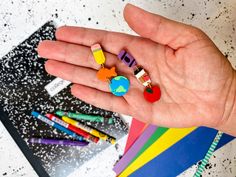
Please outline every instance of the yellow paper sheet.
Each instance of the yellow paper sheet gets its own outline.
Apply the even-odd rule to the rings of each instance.
[[[118,176],[121,177],[126,177],[128,176],[135,171],[154,158],[166,150],[184,137],[189,134],[194,130],[197,128],[195,127],[191,128],[171,128],[164,134],[145,151],[131,164]]]

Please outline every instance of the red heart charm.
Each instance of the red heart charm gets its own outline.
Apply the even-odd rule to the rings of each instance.
[[[157,86],[153,86],[150,88],[151,87],[146,87],[143,93],[144,97],[147,101],[152,103],[159,100],[161,96],[161,91],[159,87]]]

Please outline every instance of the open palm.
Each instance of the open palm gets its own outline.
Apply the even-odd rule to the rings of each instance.
[[[86,102],[102,108],[136,117],[143,121],[169,127],[182,127],[204,125],[212,127],[217,127],[222,123],[227,121],[231,107],[227,102],[229,93],[231,91],[235,73],[228,61],[220,52],[209,38],[202,32],[198,29],[190,26],[166,19],[160,16],[149,13],[131,5],[127,5],[124,11],[124,16],[129,26],[141,36],[133,36],[125,34],[92,29],[81,28],[77,27],[60,27],[56,32],[57,41],[43,41],[38,48],[39,55],[49,59],[45,65],[47,72],[51,74],[73,82],[72,90],[72,94]],[[96,43],[100,43],[105,52],[106,60],[106,67],[116,66],[117,74],[125,76],[129,78],[131,85],[129,92],[123,97],[116,97],[110,93],[108,83],[99,81],[96,77],[97,70],[101,67],[94,61],[90,47],[90,46]],[[147,102],[143,96],[144,88],[135,78],[131,69],[117,59],[117,54],[123,49],[125,49],[134,56],[138,64],[142,66],[150,75],[153,85],[159,85],[161,89],[162,94],[161,98],[158,102],[152,103]]]

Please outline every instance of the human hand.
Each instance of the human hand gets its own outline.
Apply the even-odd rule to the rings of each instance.
[[[39,55],[49,59],[45,65],[46,70],[48,73],[73,82],[74,83],[71,89],[72,94],[84,101],[98,107],[132,116],[146,122],[169,127],[184,127],[205,125],[203,126],[213,127],[224,130],[224,125],[228,125],[232,115],[232,111],[235,104],[236,82],[236,76],[235,72],[228,61],[221,53],[209,38],[200,30],[194,27],[173,21],[157,15],[149,13],[136,7],[131,5],[127,5],[124,10],[124,15],[125,19],[129,25],[139,36],[133,36],[125,34],[85,28],[75,27],[60,27],[56,32],[57,41],[45,41],[41,42],[38,48]],[[129,92],[122,97],[117,97],[109,93],[109,87],[107,83],[99,81],[96,77],[96,73],[100,66],[95,61],[89,46],[99,42],[105,51],[106,61],[106,67],[116,66],[118,75],[123,75],[129,79],[131,84]],[[132,69],[126,66],[117,58],[117,54],[124,48],[135,58],[138,64],[142,66],[150,75],[153,85],[159,84],[162,94],[160,100],[154,103],[150,103],[145,100],[143,96],[144,87],[135,79]]]

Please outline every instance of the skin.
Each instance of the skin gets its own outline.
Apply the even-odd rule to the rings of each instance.
[[[85,28],[64,26],[57,29],[56,34],[57,41],[44,41],[39,44],[38,48],[38,52],[40,56],[48,59],[45,65],[46,71],[50,74],[73,82],[74,83],[71,89],[73,95],[86,102],[98,107],[132,116],[146,122],[168,127],[179,127],[206,126],[215,128],[236,136],[236,130],[233,128],[236,124],[235,102],[236,90],[236,73],[228,61],[209,38],[201,30],[191,26],[170,20],[161,16],[147,12],[133,5],[127,4],[124,10],[124,17],[127,23],[139,36],[134,36],[126,34]],[[116,97],[110,93],[108,83],[99,81],[96,77],[97,70],[101,67],[95,61],[89,46],[99,42],[103,48],[106,58],[105,66],[109,68],[115,66],[118,74],[126,76],[130,80],[131,86],[129,92],[122,97]],[[128,68],[125,64],[118,60],[117,55],[123,48],[133,55],[139,65],[143,66],[150,76],[153,85],[159,85],[162,93],[161,98],[158,102],[152,103],[147,102],[143,96],[144,87],[134,77],[132,69]]]

